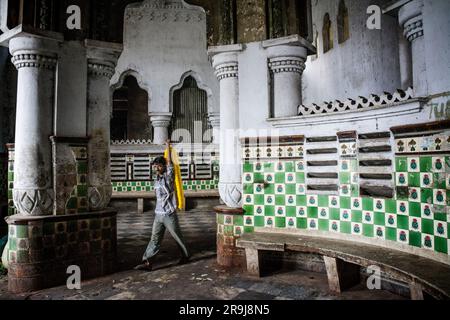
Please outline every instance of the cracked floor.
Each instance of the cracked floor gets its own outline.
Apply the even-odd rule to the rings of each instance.
[[[262,278],[257,279],[235,270],[226,270],[216,264],[215,250],[216,246],[216,228],[215,215],[212,210],[198,209],[180,215],[180,224],[188,246],[193,255],[191,262],[181,266],[175,265],[179,257],[179,250],[174,240],[166,233],[161,250],[155,263],[155,270],[151,272],[136,271],[131,269],[139,262],[150,237],[153,215],[150,211],[140,216],[131,210],[122,209],[118,216],[118,271],[111,275],[83,282],[80,290],[69,290],[65,286],[47,289],[29,294],[13,295],[7,292],[7,276],[0,277],[0,299],[61,300],[123,300],[130,299],[153,300],[299,300],[307,299],[336,300],[362,299],[395,300],[404,298],[389,292],[381,290],[370,291],[360,285],[338,296],[329,294],[326,275],[298,270],[290,270],[278,271]]]

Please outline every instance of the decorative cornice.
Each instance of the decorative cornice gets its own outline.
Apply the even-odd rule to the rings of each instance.
[[[114,67],[110,64],[97,62],[89,61],[88,64],[88,69],[89,75],[94,76],[107,77],[105,78],[111,79],[115,72]]]
[[[302,74],[305,69],[305,63],[303,59],[296,57],[275,57],[277,58],[273,58],[269,59],[269,67],[272,72],[276,73],[289,72],[293,72],[297,73]]]
[[[36,53],[28,53],[24,54],[17,54],[13,56],[11,60],[12,62],[18,70],[21,68],[39,68],[51,70],[55,70],[57,63],[57,58],[49,56]]]
[[[356,99],[348,99],[344,101],[325,102],[321,105],[313,104],[310,106],[301,105],[298,110],[298,116],[320,115],[336,113],[348,111],[353,111],[365,109],[370,109],[374,107],[392,104],[409,100],[413,98],[413,90],[410,86],[407,91],[398,90],[394,93],[385,93],[380,96],[372,94],[370,97],[360,97]]]
[[[229,62],[231,63],[226,63],[216,66],[215,71],[216,76],[218,79],[220,81],[227,78],[237,78],[238,76],[238,63],[236,62]]]
[[[113,145],[143,145],[152,144],[152,141],[150,140],[144,140],[146,139],[140,140],[141,139],[136,140],[132,139],[133,140],[112,140],[111,143]]]

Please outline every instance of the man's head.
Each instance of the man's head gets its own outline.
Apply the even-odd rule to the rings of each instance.
[[[160,157],[155,158],[152,163],[152,165],[154,169],[159,175],[163,174],[166,170],[166,160],[164,157],[160,156]]]

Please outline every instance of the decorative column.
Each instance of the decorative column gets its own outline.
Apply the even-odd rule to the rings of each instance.
[[[13,57],[12,61],[18,71],[15,150],[14,185],[13,195],[14,203],[20,215],[43,216],[52,214],[54,196],[53,192],[52,171],[52,150],[49,138],[52,134],[53,128],[53,115],[55,84],[55,71],[57,63],[57,40],[20,35],[11,39],[9,43],[10,52]]]
[[[413,83],[414,91],[416,96],[426,96],[428,93],[428,86],[426,72],[426,51],[424,37],[422,9],[423,11],[423,0],[414,0],[407,3],[401,7],[398,14],[400,26],[404,28],[404,35],[407,40],[411,42],[413,77]]]
[[[240,45],[227,46],[212,48],[210,51],[216,75],[220,83],[220,170],[219,191],[221,198],[228,207],[233,208],[240,208],[242,204],[241,158],[240,153],[239,128],[239,93],[238,70],[238,51],[243,50]]]
[[[151,113],[149,114],[151,123],[154,129],[153,138],[153,143],[158,145],[162,145],[166,142],[169,137],[169,128],[171,121],[172,117],[172,113]]]
[[[269,68],[273,76],[272,80],[273,102],[273,112],[272,116],[276,118],[294,116],[298,115],[298,106],[302,104],[302,75],[305,68],[305,63],[307,56],[307,48],[303,46],[287,45],[282,42],[280,44],[276,43],[267,47],[269,63]]]
[[[220,113],[211,113],[209,114],[208,115],[209,121],[212,127],[213,131],[212,138],[212,142],[215,144],[219,144],[220,140]]]
[[[112,99],[110,89],[110,80],[114,73],[114,69],[118,58],[122,50],[121,46],[108,43],[90,41],[86,41],[88,64],[88,135],[90,139],[88,145],[88,162],[89,184],[88,190],[89,206],[91,210],[101,210],[106,208],[110,201],[112,193],[110,159],[110,122],[112,115]]]

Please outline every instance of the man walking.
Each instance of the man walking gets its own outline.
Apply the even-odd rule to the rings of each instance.
[[[183,264],[187,262],[190,257],[182,236],[176,211],[177,207],[176,197],[174,185],[174,170],[171,157],[171,147],[170,140],[167,141],[168,155],[167,160],[163,157],[159,157],[154,160],[152,164],[157,173],[157,175],[154,186],[156,193],[156,199],[155,217],[151,239],[143,256],[143,263],[135,267],[136,270],[144,270],[151,271],[154,258],[159,252],[166,228],[168,230],[177,243],[182,253],[182,257],[178,264]]]

